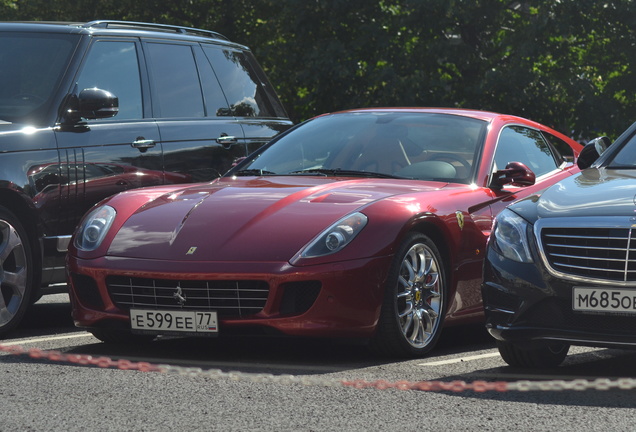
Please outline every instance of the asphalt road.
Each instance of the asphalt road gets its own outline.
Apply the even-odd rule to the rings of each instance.
[[[0,342],[3,346],[16,345],[96,358],[125,359],[173,366],[178,373],[147,372],[88,366],[56,361],[46,352],[43,359],[0,352],[0,372],[3,382],[0,392],[0,431],[107,431],[194,431],[373,431],[377,430],[528,431],[632,431],[636,422],[636,390],[486,391],[430,391],[348,387],[341,380],[361,380],[366,383],[403,381],[408,384],[433,381],[498,382],[541,381],[635,377],[636,352],[575,347],[562,367],[539,373],[530,373],[507,367],[498,354],[491,339],[480,326],[447,329],[436,350],[426,359],[403,361],[384,360],[371,357],[363,346],[352,341],[325,341],[290,339],[165,339],[145,346],[113,347],[101,343],[89,334],[74,328],[70,319],[70,308],[65,294],[45,297],[33,307],[21,328]]]

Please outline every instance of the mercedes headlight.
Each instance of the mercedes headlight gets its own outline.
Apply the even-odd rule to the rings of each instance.
[[[92,251],[98,248],[112,224],[116,215],[115,209],[109,206],[105,205],[96,208],[87,215],[79,227],[75,239],[75,246],[79,249],[85,251]]]
[[[495,251],[507,258],[514,261],[524,263],[528,263],[532,262],[531,254],[528,246],[529,242],[528,235],[528,231],[529,225],[527,221],[512,211],[506,209],[497,216],[493,234],[493,247]]]
[[[325,230],[309,244],[300,254],[300,258],[311,258],[335,253],[341,250],[354,239],[357,234],[363,229],[367,222],[368,218],[363,213],[356,212],[341,219]]]

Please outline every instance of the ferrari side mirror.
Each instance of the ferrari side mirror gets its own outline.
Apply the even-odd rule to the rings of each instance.
[[[536,178],[534,172],[521,162],[511,162],[507,164],[505,169],[496,171],[493,175],[490,188],[499,189],[508,184],[515,186],[530,186],[535,184]]]

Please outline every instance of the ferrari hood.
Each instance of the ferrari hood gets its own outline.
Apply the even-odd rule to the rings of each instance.
[[[288,261],[306,244],[340,218],[377,200],[401,194],[438,189],[446,184],[372,179],[339,180],[333,178],[297,177],[250,177],[228,178],[209,184],[197,185],[161,196],[146,203],[130,216],[115,236],[109,248],[108,255],[155,259],[208,261]]]
[[[550,217],[615,216],[634,216],[636,209],[636,173],[632,170],[613,170],[604,168],[598,169],[591,168],[583,171],[578,175],[570,177],[552,186],[541,195],[538,205],[538,216],[543,218]]]

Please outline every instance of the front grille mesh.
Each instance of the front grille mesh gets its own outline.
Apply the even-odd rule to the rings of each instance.
[[[541,241],[544,254],[549,264],[554,270],[571,275],[610,281],[629,282],[636,281],[636,243],[631,228],[559,228],[543,227],[541,231]]]
[[[172,280],[136,278],[117,276],[109,276],[106,281],[110,296],[114,304],[120,308],[126,310],[133,308],[172,309],[183,307],[189,310],[214,310],[222,317],[242,317],[256,314],[262,310],[267,300],[269,293],[269,287],[266,282],[249,280],[225,281]]]

